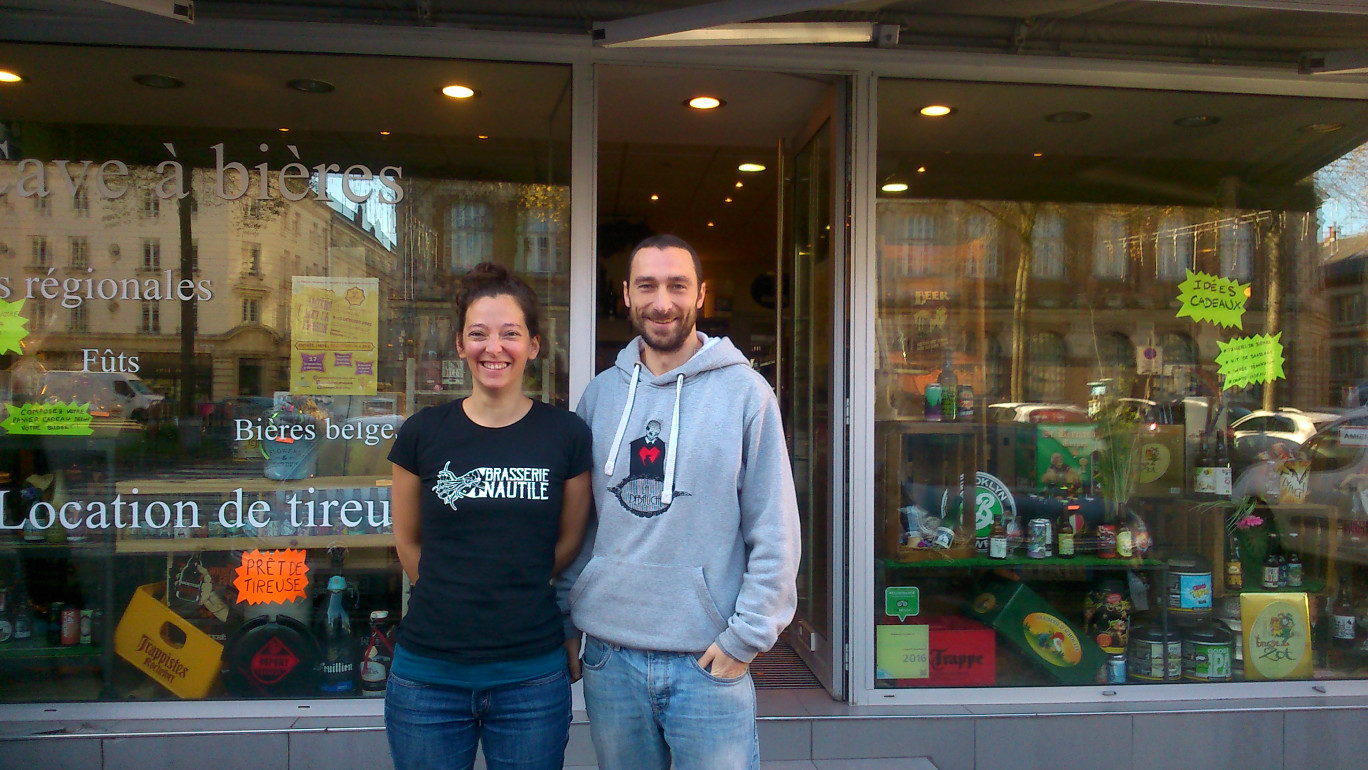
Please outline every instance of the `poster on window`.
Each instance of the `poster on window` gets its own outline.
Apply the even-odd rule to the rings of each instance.
[[[292,280],[291,345],[291,390],[299,394],[372,395],[377,393],[378,321],[378,278],[294,276]]]

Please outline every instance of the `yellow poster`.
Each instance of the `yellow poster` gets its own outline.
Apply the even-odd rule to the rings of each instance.
[[[876,631],[876,678],[923,679],[929,678],[929,627],[925,625],[878,625]]]
[[[378,278],[342,277],[338,278],[294,276],[292,287],[291,340],[291,391],[296,394],[373,395],[377,392],[378,324]]]

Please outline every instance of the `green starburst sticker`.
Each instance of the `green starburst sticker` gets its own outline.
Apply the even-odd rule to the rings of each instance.
[[[8,415],[0,424],[10,435],[73,435],[78,436],[91,435],[93,431],[91,424],[90,403],[81,404],[73,403],[5,405],[8,410]]]
[[[12,302],[0,300],[0,354],[11,352],[23,353],[20,343],[29,333],[26,327],[28,319],[20,314],[26,300],[19,300]]]
[[[1181,306],[1176,315],[1180,318],[1189,317],[1198,322],[1207,321],[1226,327],[1242,328],[1242,317],[1244,313],[1250,284],[1241,284],[1236,281],[1204,273],[1187,270],[1185,280],[1179,285]]]
[[[1218,373],[1224,377],[1223,389],[1231,389],[1253,384],[1267,383],[1284,378],[1284,349],[1280,342],[1281,332],[1274,335],[1257,335],[1232,339],[1227,342],[1217,341],[1221,352],[1214,358],[1219,367]]]

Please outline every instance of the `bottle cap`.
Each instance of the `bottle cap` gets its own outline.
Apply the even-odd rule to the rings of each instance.
[[[327,585],[327,590],[332,591],[342,591],[346,590],[346,581],[344,577],[340,575],[334,575],[329,578]]]
[[[387,610],[375,610],[370,613],[370,619],[372,623],[388,620],[389,614]]]

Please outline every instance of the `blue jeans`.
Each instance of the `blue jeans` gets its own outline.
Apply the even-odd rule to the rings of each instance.
[[[416,683],[391,674],[386,688],[385,715],[387,734],[396,770],[425,770],[429,768],[472,768],[478,744],[482,743],[486,764],[490,770],[561,770],[571,717],[571,691],[565,670],[526,682],[481,690]]]
[[[759,765],[755,691],[749,672],[735,679],[718,679],[698,665],[698,654],[635,650],[614,645],[587,636],[582,660],[584,692],[599,770],[669,770],[672,761],[675,770],[757,770]]]

